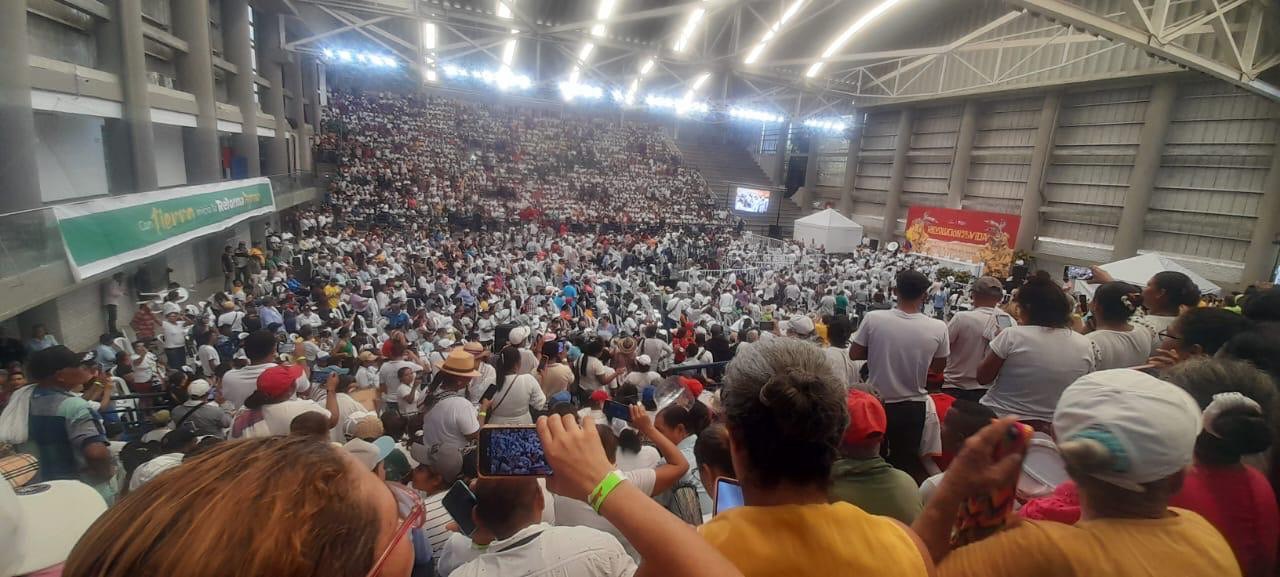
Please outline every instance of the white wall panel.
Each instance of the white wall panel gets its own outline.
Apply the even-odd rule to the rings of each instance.
[[[34,117],[37,140],[33,145],[37,148],[36,154],[42,200],[46,203],[107,194],[108,190],[106,163],[102,135],[103,120],[99,117],[76,115],[36,112]]]
[[[964,208],[997,212],[1019,213],[1030,170],[1030,160],[1036,136],[1038,118],[1044,101],[1042,96],[980,103],[969,175],[962,204]]]

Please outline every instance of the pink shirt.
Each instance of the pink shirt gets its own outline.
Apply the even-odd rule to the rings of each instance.
[[[1171,500],[1170,506],[1184,508],[1200,514],[1221,532],[1232,548],[1245,577],[1255,577],[1275,574],[1277,558],[1277,547],[1280,542],[1280,513],[1273,490],[1264,476],[1258,471],[1243,465],[1219,467],[1196,465],[1189,469],[1181,492]]]

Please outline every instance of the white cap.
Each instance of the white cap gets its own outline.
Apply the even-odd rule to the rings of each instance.
[[[182,309],[179,305],[173,302],[165,302],[162,307],[162,314],[166,316],[173,313],[181,314]]]
[[[1196,440],[1201,431],[1201,409],[1195,400],[1181,388],[1141,372],[1128,369],[1113,369],[1085,375],[1064,390],[1054,415],[1053,424],[1059,446],[1072,441],[1093,441],[1110,450],[1114,462],[1109,471],[1091,476],[1122,488],[1142,492],[1141,485],[1169,477],[1191,464]]]
[[[635,360],[637,364],[645,366],[650,366],[652,363],[652,358],[648,355],[643,354],[636,357]]]
[[[523,344],[528,338],[530,334],[530,329],[523,326],[512,328],[508,336],[508,341],[510,344],[517,345]]]
[[[191,398],[202,398],[206,396],[211,389],[211,385],[207,380],[201,379],[195,379],[188,386],[188,393]]]
[[[81,537],[107,508],[104,499],[91,487],[78,481],[56,480],[15,489],[7,482],[0,483],[0,536],[4,536],[7,554],[0,556],[0,577],[9,577],[31,573],[63,563]]]
[[[814,322],[809,317],[802,315],[795,315],[788,322],[788,330],[799,335],[809,335],[814,331],[815,327]]]

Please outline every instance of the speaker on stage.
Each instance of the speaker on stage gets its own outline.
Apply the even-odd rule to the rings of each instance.
[[[801,187],[805,186],[805,179],[808,160],[808,157],[792,157],[788,163],[787,173],[784,181],[785,193],[784,191],[785,198],[791,198]]]

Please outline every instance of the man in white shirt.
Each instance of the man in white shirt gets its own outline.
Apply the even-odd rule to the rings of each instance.
[[[277,366],[276,359],[276,337],[274,333],[264,330],[259,330],[249,335],[241,345],[250,364],[244,368],[227,371],[222,380],[222,393],[224,398],[234,409],[238,409],[244,405],[244,401],[256,390],[258,377],[269,368]],[[311,384],[306,372],[295,379],[294,393],[309,391]],[[298,358],[306,358],[299,354]]]
[[[523,477],[508,479],[479,479],[474,488],[477,503],[472,512],[478,528],[497,537],[479,557],[463,565],[452,573],[451,577],[481,577],[485,576],[534,577],[569,575],[576,577],[631,577],[638,567],[614,536],[599,530],[582,526],[552,526],[541,522],[545,501],[536,479]]]
[[[904,270],[896,275],[897,309],[869,312],[853,338],[849,353],[852,360],[867,360],[870,381],[884,402],[887,418],[886,442],[889,463],[910,474],[918,483],[929,477],[920,459],[921,439],[925,422],[926,380],[929,372],[942,372],[950,353],[947,327],[942,321],[925,316],[920,310],[930,285],[928,278],[915,270]]]
[[[948,325],[950,355],[945,369],[943,391],[955,397],[977,402],[986,393],[987,387],[977,383],[977,370],[988,351],[990,343],[1003,329],[1014,325],[1012,316],[996,308],[1003,296],[1003,288],[999,280],[985,276],[976,280],[971,288],[973,310],[956,313]]]

